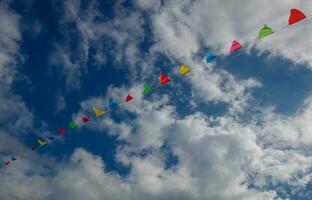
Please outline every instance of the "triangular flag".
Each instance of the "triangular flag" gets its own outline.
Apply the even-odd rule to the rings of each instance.
[[[8,166],[10,163],[10,161],[6,161],[5,164],[5,166]]]
[[[117,103],[112,99],[109,99],[108,106],[110,110],[115,109],[117,107]]]
[[[242,48],[242,45],[238,42],[234,40],[231,47],[229,51],[230,54],[236,51],[237,51]]]
[[[181,75],[185,75],[190,72],[190,68],[184,65],[182,67],[181,65],[180,71]]]
[[[130,94],[130,93],[126,96],[125,101],[125,102],[129,102],[129,101],[133,100],[133,98]]]
[[[144,86],[143,93],[144,94],[148,94],[152,91],[152,87],[150,86],[146,86],[148,85]]]
[[[74,129],[78,127],[78,125],[74,122],[70,122],[69,127],[72,129]]]
[[[306,17],[300,10],[296,9],[291,9],[290,13],[289,22],[288,24],[291,25],[296,23],[306,18]]]
[[[58,132],[60,135],[64,135],[66,131],[65,128],[58,128]]]
[[[274,33],[272,29],[272,28],[269,27],[265,24],[261,30],[260,30],[258,35],[258,39],[261,39],[265,37]]]
[[[205,55],[206,59],[206,63],[210,63],[214,61],[217,57],[216,56],[212,54],[207,50]]]
[[[13,161],[17,160],[17,158],[13,156],[11,158],[12,162]]]
[[[96,117],[99,117],[105,114],[106,112],[97,108],[94,106],[93,108],[94,114],[95,112]]]
[[[38,142],[40,146],[42,146],[46,144],[46,142],[42,140],[38,139]]]
[[[168,77],[162,73],[160,75],[160,84],[163,85],[164,85],[170,82],[170,81],[169,77]]]
[[[46,138],[50,140],[54,140],[56,138],[52,136],[46,136]]]
[[[87,123],[91,120],[87,117],[82,117],[82,121],[83,123]]]

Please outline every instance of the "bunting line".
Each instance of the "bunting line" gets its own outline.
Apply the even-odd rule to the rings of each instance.
[[[95,117],[82,116],[81,119],[82,124],[78,125],[76,121],[71,121],[66,128],[58,128],[54,130],[59,133],[59,135],[65,136],[73,130],[79,128],[88,123],[92,121],[96,121],[98,117],[99,118],[109,113],[118,107],[118,105],[123,105],[135,99],[135,97],[129,92],[128,94],[122,102],[118,104],[112,99],[109,99],[108,104],[108,109],[104,110],[99,109],[94,106],[93,110]],[[297,9],[290,9],[290,16],[288,22],[288,26],[282,26],[281,28],[274,30],[272,28],[265,24],[258,34],[257,38],[252,39],[248,42],[243,43],[246,44],[253,42],[255,43],[265,38],[281,32],[302,21],[306,21],[311,19],[312,15],[306,16],[304,13]],[[39,149],[50,144],[46,141],[49,140],[51,143],[55,140],[57,140],[57,138],[50,134],[43,137],[37,139],[37,145],[32,146],[27,152],[23,151],[16,156],[12,155],[10,159],[6,160],[0,168],[2,169],[11,165],[19,159],[23,158],[33,153]],[[142,93],[145,96],[161,87],[173,82],[174,83],[180,78],[191,72],[191,69],[187,66],[183,65],[180,69],[180,76],[171,78],[161,72],[159,80],[160,84],[152,88],[151,85],[145,85]],[[239,41],[234,40],[230,46],[229,51],[227,55],[231,55],[243,48],[246,45],[242,45]],[[205,54],[206,63],[210,63],[215,61],[219,58],[217,56],[207,50]]]

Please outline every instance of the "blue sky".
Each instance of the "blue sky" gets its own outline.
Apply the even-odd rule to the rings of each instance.
[[[2,163],[35,145],[37,139],[52,134],[57,139],[37,151],[1,169],[0,198],[7,199],[202,199],[226,200],[247,199],[263,200],[272,199],[311,199],[311,152],[312,142],[310,121],[312,114],[311,90],[312,86],[312,64],[309,33],[311,20],[306,20],[260,41],[253,40],[264,23],[278,28],[285,26],[291,8],[297,8],[310,15],[312,8],[309,2],[286,2],[279,0],[272,7],[269,0],[251,2],[240,0],[239,4],[212,0],[170,0],[166,1],[154,0],[83,1],[77,0],[53,1],[9,1],[0,2],[0,68],[1,78],[0,109],[4,115],[0,119],[0,157]],[[118,108],[97,119],[92,112],[93,105],[105,110],[111,97],[118,103]],[[58,136],[56,128],[67,127],[72,120],[80,124],[78,129],[68,131],[65,136]],[[228,49],[234,39],[241,42],[244,48],[233,55],[228,55]],[[207,48],[219,57],[214,63],[205,63],[204,53]],[[160,87],[159,82],[160,71],[172,78],[172,83]],[[191,67],[191,73],[184,77],[179,74],[181,64]],[[153,93],[143,96],[142,90],[145,84],[152,85]],[[123,101],[129,91],[135,99],[127,104]],[[91,123],[81,125],[81,116],[91,117]],[[263,17],[261,9],[266,9],[267,14]]]

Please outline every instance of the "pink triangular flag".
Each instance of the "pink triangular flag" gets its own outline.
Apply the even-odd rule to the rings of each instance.
[[[229,52],[230,54],[242,48],[242,45],[238,42],[234,40],[231,47]]]

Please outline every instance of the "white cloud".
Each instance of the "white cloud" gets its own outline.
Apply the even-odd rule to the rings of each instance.
[[[136,99],[126,105],[122,102],[130,87],[109,88],[106,96],[93,97],[81,103],[82,110],[72,117],[77,119],[83,115],[91,115],[91,109],[94,105],[104,109],[107,105],[107,98],[112,97],[117,100],[121,109],[117,109],[116,113],[124,118],[123,122],[118,122],[109,114],[86,126],[98,131],[109,130],[109,133],[117,135],[119,140],[126,141],[127,145],[118,148],[116,160],[131,167],[129,176],[121,177],[116,173],[106,171],[105,163],[99,157],[81,149],[76,149],[70,159],[64,159],[57,162],[49,159],[38,161],[38,157],[18,162],[1,175],[0,196],[7,199],[104,199],[167,199],[262,200],[280,199],[276,193],[279,184],[289,185],[294,190],[304,188],[310,180],[311,157],[308,152],[311,147],[310,123],[312,103],[309,99],[296,114],[289,116],[277,115],[274,110],[265,110],[247,123],[242,122],[234,115],[245,112],[249,105],[250,90],[255,87],[260,87],[261,83],[254,79],[240,80],[229,73],[218,69],[214,66],[205,64],[194,55],[202,48],[201,44],[211,46],[216,52],[225,53],[233,39],[244,41],[255,36],[262,24],[267,22],[276,27],[288,18],[285,13],[296,3],[278,1],[270,2],[266,1],[250,2],[241,0],[236,2],[172,0],[167,1],[162,5],[157,1],[143,1],[139,0],[135,2],[142,8],[151,10],[152,27],[156,42],[151,51],[152,55],[160,53],[191,66],[193,71],[187,78],[192,85],[192,99],[198,100],[226,103],[230,108],[227,113],[220,117],[207,116],[200,111],[180,118],[176,108],[170,104],[170,95],[151,95],[152,101],[142,97],[141,93],[143,85],[136,83],[142,80],[134,75],[131,90]],[[62,51],[59,57],[69,78],[69,83],[76,82],[87,59],[90,46],[93,41],[101,41],[99,37],[106,36],[112,37],[120,49],[116,53],[116,63],[125,55],[136,73],[150,69],[150,73],[154,72],[153,58],[143,61],[135,56],[140,54],[136,46],[142,35],[140,13],[125,14],[109,23],[94,23],[93,19],[101,15],[96,8],[96,3],[92,2],[86,12],[81,11],[78,1],[66,1],[67,19],[75,22],[83,38],[79,48],[82,58],[74,63],[70,52]],[[309,62],[309,58],[302,56],[303,60],[298,60],[299,48],[306,48],[303,42],[293,43],[294,49],[287,46],[274,36],[256,45],[257,50],[269,50],[276,54],[289,58],[296,62]],[[160,149],[166,142],[178,160],[177,164],[169,168],[165,167],[166,155]],[[6,144],[16,144],[22,149],[23,145],[13,138],[2,137],[4,142],[0,143],[0,151],[6,151]],[[51,166],[46,172],[40,164]],[[146,156],[139,156],[143,149],[147,151]],[[295,27],[300,32],[304,22]],[[144,69],[134,67],[141,62]],[[298,8],[306,8],[303,3],[299,3]],[[33,169],[31,174],[27,173],[29,169]],[[132,116],[127,118],[130,111]],[[130,39],[136,31],[135,37]],[[272,186],[269,190],[268,183]]]
[[[246,188],[238,186],[234,187],[225,181],[224,184],[229,186],[228,190],[223,190],[225,186],[212,183],[208,183],[211,190],[216,189],[214,195],[211,195],[210,191],[205,188],[197,190],[200,183],[198,179],[189,175],[187,169],[182,167],[174,171],[170,170],[165,170],[161,161],[155,156],[150,156],[144,159],[136,158],[132,158],[132,172],[130,176],[126,178],[120,177],[113,173],[106,173],[104,164],[100,158],[89,153],[81,149],[77,149],[71,158],[69,163],[61,169],[51,182],[51,194],[48,199],[62,198],[65,199],[102,199],[104,196],[109,199],[169,199],[205,199],[209,198],[218,199],[272,199],[275,193],[267,193],[247,192]],[[232,190],[236,190],[237,194],[233,195]],[[215,178],[220,178],[217,174]],[[208,193],[206,197],[205,191]]]
[[[242,184],[247,178],[247,174],[241,170],[247,156],[249,160],[255,156],[260,156],[262,149],[257,145],[256,140],[257,136],[253,127],[245,127],[230,117],[208,118],[200,113],[188,116],[183,119],[177,119],[175,112],[175,108],[167,105],[168,101],[167,97],[163,100],[158,97],[159,101],[150,102],[139,97],[126,105],[119,101],[120,110],[116,111],[120,115],[125,114],[125,110],[130,112],[136,116],[131,119],[118,123],[108,116],[98,119],[95,124],[91,124],[90,128],[101,130],[106,130],[118,135],[120,140],[127,141],[128,145],[120,149],[116,158],[123,163],[131,166],[131,171],[129,176],[130,182],[137,183],[133,187],[138,190],[138,194],[141,199],[150,199],[152,195],[160,199],[183,198],[177,194],[183,194],[185,199],[204,199],[208,197],[215,199],[272,199],[275,195],[273,191],[259,192],[247,189],[247,185]],[[82,104],[83,112],[87,112],[94,105],[104,105],[108,102],[102,100],[111,97],[119,99],[128,92],[126,88],[111,88],[108,92],[108,97],[90,99]],[[173,148],[173,153],[178,156],[179,161],[178,165],[171,169],[165,169],[164,162],[164,156],[159,149],[167,140]],[[144,149],[151,150],[151,154],[144,158],[133,156],[133,153],[137,154]],[[142,86],[138,86],[131,90],[134,94],[138,94],[141,90]],[[153,188],[147,187],[152,184]],[[212,184],[211,180],[215,180]]]
[[[156,9],[161,5],[161,1],[149,0],[136,0],[135,3],[136,1],[137,5],[144,9]]]
[[[66,102],[64,96],[58,95],[56,99],[56,107],[55,111],[56,113],[61,111],[64,110],[65,106],[66,108]]]
[[[139,42],[144,39],[143,24],[142,16],[140,12],[128,12],[118,1],[114,9],[115,17],[111,20],[107,20],[103,13],[99,8],[99,4],[95,0],[88,2],[83,9],[81,1],[68,0],[64,2],[64,15],[61,21],[62,32],[66,41],[62,41],[62,45],[56,44],[55,49],[51,56],[51,65],[57,65],[62,69],[64,77],[70,89],[76,89],[80,88],[81,80],[82,75],[87,75],[88,70],[87,66],[90,58],[89,53],[90,49],[95,50],[95,54],[92,58],[93,65],[101,65],[97,68],[103,67],[106,63],[109,56],[115,62],[115,66],[133,68],[141,61],[138,46]],[[130,70],[131,76],[134,80],[138,75],[136,70]],[[76,35],[77,40],[73,39],[72,34]],[[75,24],[74,29],[68,24]],[[75,42],[75,49],[71,46]]]
[[[50,63],[54,66],[56,73],[63,72],[63,76],[65,77],[66,85],[70,88],[78,89],[81,85],[81,76],[83,72],[84,71],[85,71],[83,63],[80,63],[79,60],[72,59],[70,50],[68,50],[68,48],[64,46],[57,45],[57,46],[54,53],[50,55]]]
[[[0,95],[0,109],[3,114],[0,117],[1,130],[5,130],[11,132],[11,134],[18,135],[27,132],[32,125],[34,116],[33,115],[28,109],[24,102],[22,101],[20,97],[14,95],[8,94],[6,95]]]
[[[16,74],[16,70],[14,66],[16,63],[17,58],[16,55],[18,53],[19,47],[18,42],[21,38],[19,27],[19,16],[14,14],[15,13],[10,12],[5,4],[0,4],[0,24],[1,28],[0,33],[0,73],[0,83],[2,87],[2,90],[6,89],[11,86]]]
[[[222,102],[228,104],[232,113],[239,111],[243,111],[248,105],[248,101],[250,98],[250,93],[251,89],[261,86],[261,83],[251,78],[244,80],[240,80],[235,77],[229,73],[225,71],[221,70],[215,70],[212,68],[207,68],[204,63],[195,63],[195,62],[190,65],[192,70],[191,74],[187,76],[188,81],[191,83],[192,87],[193,98],[197,99],[197,101],[203,101]]]
[[[0,109],[1,113],[0,122],[0,154],[1,167],[0,172],[1,179],[0,188],[0,199],[31,199],[32,195],[37,200],[37,193],[41,198],[41,194],[37,192],[43,184],[39,184],[43,181],[44,183],[46,179],[35,176],[29,178],[22,173],[21,168],[29,166],[30,160],[26,159],[16,163],[12,168],[6,169],[2,168],[3,163],[11,156],[27,149],[20,141],[20,137],[15,137],[26,133],[33,124],[33,114],[28,109],[21,97],[12,92],[12,86],[16,78],[19,74],[15,65],[20,64],[19,43],[21,39],[20,25],[19,22],[20,17],[16,13],[12,12],[6,3],[2,2],[0,5],[0,67],[0,85],[1,89],[0,96]],[[37,185],[29,184],[33,182]],[[19,192],[16,192],[18,187]]]
[[[0,119],[1,129],[4,130],[12,132],[10,133],[16,135],[27,131],[26,128],[29,128],[32,124],[33,116],[19,96],[11,93],[12,85],[18,74],[16,67],[16,65],[19,61],[21,56],[19,53],[19,43],[21,39],[21,34],[19,28],[19,16],[10,10],[6,4],[2,3],[0,6],[0,71],[0,85],[1,89],[0,98],[0,109],[1,113]]]
[[[297,191],[301,190],[310,182],[311,176],[309,171],[311,164],[311,156],[306,152],[310,148],[309,131],[309,119],[312,102],[308,100],[296,114],[288,117],[276,114],[274,110],[264,110],[261,115],[254,118],[247,124],[243,123],[234,116],[228,115],[217,117],[208,117],[204,113],[198,112],[179,119],[176,113],[176,108],[168,105],[169,100],[165,95],[163,99],[156,95],[153,103],[143,98],[139,95],[135,95],[136,99],[126,104],[118,101],[120,109],[116,111],[119,115],[125,115],[128,110],[136,116],[131,119],[126,119],[119,123],[109,116],[97,120],[96,124],[91,124],[90,128],[112,132],[117,135],[120,140],[127,141],[127,145],[119,149],[116,159],[126,165],[130,165],[131,169],[128,181],[134,184],[131,189],[137,192],[137,198],[146,199],[153,199],[153,195],[159,199],[182,198],[177,194],[181,194],[188,199],[271,199],[278,198],[275,191],[280,190],[279,184],[285,184],[290,186],[292,190]],[[126,95],[128,90],[124,88],[110,88],[108,92],[109,96],[100,98],[90,99],[82,104],[83,112],[87,112],[94,105],[104,105],[108,102],[102,100],[111,97],[118,99]],[[159,148],[167,142],[178,159],[178,164],[169,169],[165,168],[165,156]],[[132,89],[133,94],[139,94],[142,88],[140,84]],[[145,157],[138,156],[143,149],[149,151]],[[268,184],[272,185],[271,191],[266,188]],[[249,188],[250,184],[261,190]]]
[[[306,0],[301,2],[277,0],[272,3],[271,1],[261,1],[253,2],[245,0],[220,2],[216,0],[205,1],[205,0],[194,1],[190,0],[171,0],[163,2],[163,6],[159,7],[155,6],[155,12],[152,12],[152,24],[158,43],[154,46],[157,50],[176,58],[190,57],[193,54],[198,52],[202,45],[211,47],[216,52],[223,54],[227,53],[233,40],[237,40],[250,47],[254,45],[258,32],[263,24],[267,24],[277,31],[282,28],[287,26],[290,8],[296,8],[300,9],[309,17],[312,11],[309,7],[310,2]],[[307,62],[311,66],[309,42],[310,28],[309,29],[310,20],[306,20],[273,35],[261,41],[257,41],[255,47],[262,52],[268,50],[274,55],[278,55],[289,59],[296,63],[303,63]],[[140,6],[144,8],[146,3],[141,1],[136,1]],[[159,2],[155,0],[154,3]]]

